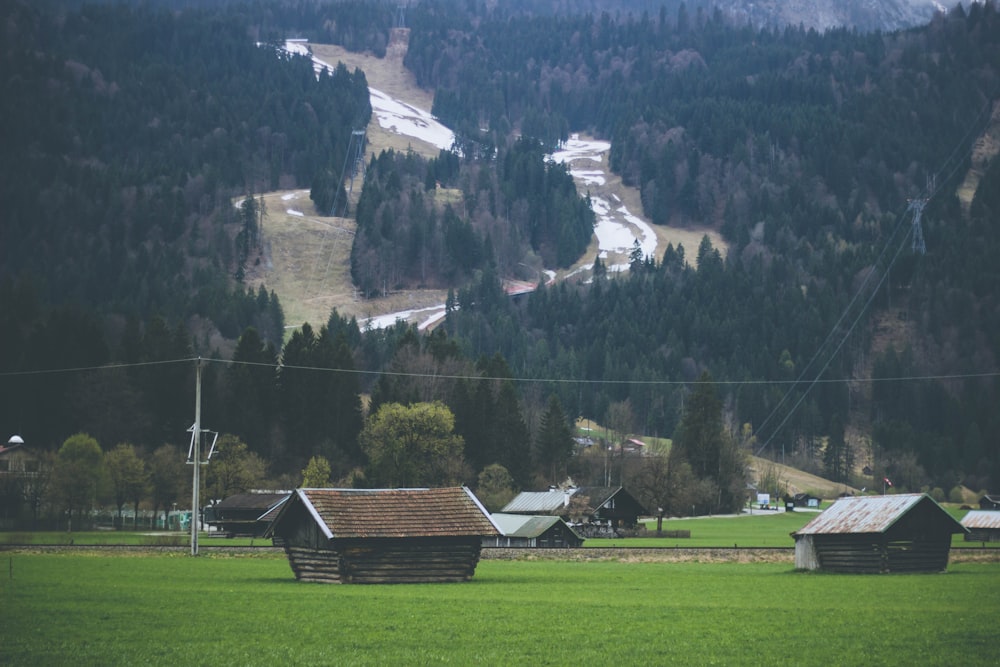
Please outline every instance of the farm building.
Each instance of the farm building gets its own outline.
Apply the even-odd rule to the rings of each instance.
[[[283,546],[297,580],[333,583],[406,583],[466,581],[472,577],[479,560],[483,538],[496,536],[500,533],[476,497],[465,487],[450,488],[365,490],[343,489],[297,489],[280,509],[267,533]]]
[[[39,471],[39,457],[37,453],[27,446],[21,436],[15,435],[9,438],[6,445],[0,447],[0,475],[6,476],[10,475],[35,476]]]
[[[987,494],[981,498],[979,502],[981,510],[1000,510],[1000,496]]]
[[[808,493],[795,493],[791,499],[795,507],[819,508],[822,499]]]
[[[960,523],[968,531],[964,537],[965,541],[986,542],[1000,542],[1000,512],[989,510],[975,510],[968,512]]]
[[[939,572],[947,568],[952,534],[965,532],[965,528],[926,494],[902,494],[887,496],[842,497],[793,535],[795,541],[795,568],[857,573],[906,572]]]
[[[500,511],[504,513],[530,515],[553,515],[569,519],[571,514],[582,514],[583,521],[575,526],[577,531],[587,537],[614,537],[616,528],[631,528],[637,524],[639,516],[648,514],[647,510],[623,487],[569,487],[565,489],[554,488],[541,492],[521,492]]]
[[[249,492],[232,495],[205,509],[205,521],[211,526],[225,533],[227,537],[243,536],[262,537],[271,523],[264,516],[274,517],[273,510],[286,501],[291,494],[287,491],[280,492]]]
[[[561,517],[548,515],[541,516],[495,513],[490,516],[502,534],[498,536],[483,537],[483,547],[567,548],[582,546],[583,538],[572,529]]]

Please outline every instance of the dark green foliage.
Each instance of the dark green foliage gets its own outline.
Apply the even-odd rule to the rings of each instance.
[[[566,465],[573,451],[573,442],[568,419],[557,396],[552,395],[549,399],[534,445],[534,460],[535,466],[542,479],[550,484],[558,484],[565,480]]]
[[[11,36],[0,52],[0,70],[11,73],[0,107],[4,156],[0,163],[0,197],[6,219],[0,249],[0,275],[35,274],[44,302],[73,302],[106,312],[129,311],[145,316],[159,312],[176,319],[217,298],[231,275],[241,276],[259,249],[259,210],[251,196],[239,211],[230,202],[236,194],[311,183],[316,172],[342,161],[352,126],[366,123],[371,111],[364,76],[341,69],[316,79],[309,59],[284,57],[249,38],[251,17],[224,9],[163,12],[152,9],[94,5],[54,15],[9,2],[2,13]],[[219,313],[210,309],[200,313],[211,319]],[[232,248],[228,229],[232,229],[237,243]]]
[[[427,161],[412,153],[386,152],[371,161],[357,209],[358,232],[352,247],[352,278],[368,297],[406,287],[442,287],[464,283],[487,265],[502,269],[505,276],[519,273],[519,264],[528,253],[535,253],[549,266],[565,267],[577,260],[592,238],[594,218],[589,201],[578,194],[572,178],[564,167],[547,160],[541,145],[537,141],[521,140],[504,154],[495,172],[490,163],[460,163],[454,154],[442,151],[438,158]],[[465,204],[460,211],[448,203],[442,208],[434,203],[433,193],[439,181],[444,185],[456,182],[461,186]]]

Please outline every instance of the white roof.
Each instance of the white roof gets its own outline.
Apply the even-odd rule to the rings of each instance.
[[[1000,511],[980,510],[974,510],[968,512],[961,521],[961,524],[968,529],[991,529],[1000,530]]]
[[[506,513],[550,513],[563,507],[566,503],[566,493],[572,494],[575,490],[566,492],[562,490],[557,489],[541,492],[521,492],[500,511]]]
[[[839,499],[796,533],[798,535],[817,534],[882,533],[894,524],[899,518],[925,498],[930,502],[935,502],[924,494],[900,494],[896,495],[846,497]]]

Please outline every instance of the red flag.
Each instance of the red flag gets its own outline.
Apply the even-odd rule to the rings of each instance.
[[[885,484],[886,484],[890,487],[892,487],[893,486],[891,480],[890,482],[889,478],[885,477],[884,480]]]

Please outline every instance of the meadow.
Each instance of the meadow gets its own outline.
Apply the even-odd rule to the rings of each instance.
[[[1000,611],[1000,564],[953,564],[945,574],[869,576],[795,572],[789,565],[519,561],[483,561],[469,583],[433,585],[343,586],[296,583],[283,556],[275,554],[248,556],[158,554],[34,553],[0,553],[0,665],[217,665],[554,664],[616,664],[979,665],[996,664],[995,618]]]

